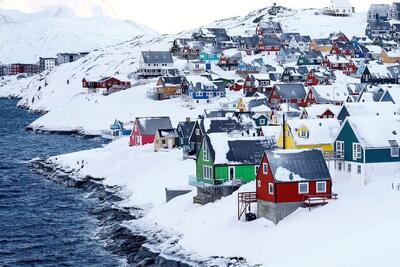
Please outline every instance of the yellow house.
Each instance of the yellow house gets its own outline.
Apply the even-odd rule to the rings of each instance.
[[[383,49],[380,56],[382,61],[387,64],[396,63],[400,62],[400,49],[393,50],[389,51],[386,51]]]
[[[257,93],[254,93],[256,94],[252,97],[241,97],[237,103],[236,108],[238,110],[242,112],[247,112],[251,111],[252,108],[263,105],[267,105],[267,101],[268,101],[265,95]]]
[[[331,40],[328,38],[322,38],[318,39],[313,39],[309,46],[311,50],[315,50],[317,51],[329,53],[331,50],[333,45],[332,44]]]
[[[278,137],[277,145],[282,148],[289,149],[311,149],[316,148],[320,149],[324,152],[331,152],[335,150],[333,144],[337,134],[340,129],[340,122],[336,119],[292,119],[285,122],[284,132]]]

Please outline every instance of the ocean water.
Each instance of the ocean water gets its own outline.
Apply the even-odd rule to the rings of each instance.
[[[34,173],[27,163],[31,159],[39,157],[44,159],[50,156],[92,148],[101,146],[101,141],[95,140],[81,139],[65,135],[40,135],[25,131],[25,127],[39,116],[15,108],[17,100],[0,99],[0,266],[119,266],[124,265],[124,260],[105,249],[101,241],[96,238],[97,225],[95,219],[89,215],[89,211],[96,207],[96,202],[85,197],[85,192],[79,189],[66,187],[45,179],[39,175]]]

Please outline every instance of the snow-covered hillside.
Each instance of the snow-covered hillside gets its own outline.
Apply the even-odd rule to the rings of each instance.
[[[138,35],[148,34],[155,35],[155,32],[146,27],[130,21],[125,21],[112,19],[102,16],[88,18],[84,18],[76,16],[73,11],[65,7],[61,7],[55,6],[40,12],[32,13],[24,13],[14,10],[0,10],[0,62],[7,63],[13,63],[17,62],[28,63],[33,63],[37,62],[40,56],[45,57],[55,56],[58,52],[71,52],[90,51],[128,40]]]
[[[38,111],[48,111],[50,112],[32,124],[33,127],[50,130],[76,130],[88,133],[98,132],[106,125],[116,118],[124,119],[128,116],[146,115],[168,115],[172,116],[176,114],[175,109],[170,107],[168,101],[146,105],[139,105],[149,100],[145,98],[145,90],[150,88],[154,85],[154,81],[146,86],[134,87],[124,92],[117,93],[113,96],[106,97],[89,95],[84,95],[81,85],[81,80],[85,77],[95,79],[106,76],[115,76],[125,79],[129,78],[135,83],[132,73],[137,70],[140,52],[144,50],[168,50],[174,38],[181,37],[187,37],[190,33],[184,33],[180,35],[164,35],[155,37],[150,35],[138,36],[129,41],[92,52],[86,57],[76,62],[60,66],[51,72],[32,77],[27,79],[13,80],[0,88],[0,96],[18,96],[22,98],[20,105]],[[363,14],[356,14],[352,17],[346,18],[338,18],[315,14],[316,10],[284,10],[273,19],[282,21],[285,32],[298,30],[304,34],[308,33],[315,37],[326,37],[333,31],[343,30],[350,36],[363,34]],[[231,34],[245,34],[246,30],[250,31],[248,35],[253,34],[258,20],[268,18],[268,9],[262,9],[253,12],[244,17],[227,19],[215,22],[209,26],[227,27]],[[95,110],[101,110],[105,107],[109,108],[106,116],[99,117]],[[155,105],[167,113],[161,114],[156,114],[151,107]],[[88,108],[88,100],[91,104],[90,112],[80,113],[74,111]],[[181,60],[175,60],[176,68],[182,68],[185,62]],[[190,115],[194,113],[187,108],[186,112]],[[182,103],[176,103],[176,106],[180,107]],[[64,123],[54,123],[60,120]],[[126,99],[129,95],[133,99]],[[308,25],[302,28],[301,25]]]
[[[303,9],[299,10],[293,9],[289,9],[282,7],[278,7],[279,12],[276,14],[271,13],[271,8],[267,8],[256,10],[243,17],[235,17],[216,21],[209,26],[226,28],[231,35],[237,35],[254,34],[254,25],[258,22],[272,19],[281,23],[284,32],[298,32],[304,35],[308,35],[312,38],[317,38],[326,37],[329,33],[342,31],[347,35],[351,37],[355,35],[360,36],[365,35],[365,28],[367,23],[367,19],[366,13],[356,13],[350,17],[335,17],[323,15],[319,9]]]

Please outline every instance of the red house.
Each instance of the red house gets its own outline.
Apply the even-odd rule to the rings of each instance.
[[[35,74],[40,72],[40,66],[35,64],[21,64],[17,63],[19,64],[11,64],[10,67],[10,75],[15,75],[24,73],[29,74]]]
[[[339,70],[343,71],[344,74],[349,75],[353,74],[357,72],[357,67],[352,60],[348,60],[345,56],[341,55],[327,55],[324,60],[323,62],[324,66],[325,66],[331,70]]]
[[[354,46],[350,43],[346,43],[336,42],[332,47],[330,53],[331,54],[336,55],[340,55],[351,56],[354,54],[355,50]]]
[[[244,92],[244,93],[251,92],[256,92],[269,94],[270,93],[272,88],[271,84],[271,80],[269,75],[268,73],[264,73],[262,74],[249,74],[247,75],[243,86]]]
[[[287,83],[289,84],[278,84],[274,85],[270,94],[269,101],[270,105],[273,106],[279,106],[279,104],[284,103],[289,103],[294,104],[298,107],[303,107],[307,106],[306,102],[305,101],[306,94],[306,90],[303,84],[291,83]]]
[[[348,37],[343,33],[341,32],[337,32],[339,33],[332,33],[329,35],[329,39],[333,42],[339,42],[346,43],[350,41]]]
[[[256,192],[258,216],[267,218],[275,223],[279,222],[300,207],[306,207],[306,201],[311,199],[316,200],[324,199],[324,201],[332,198],[332,180],[321,150],[285,150],[267,151],[264,155],[256,179]]]
[[[269,55],[277,55],[279,52],[281,48],[281,42],[278,38],[274,37],[267,37],[265,38],[261,38],[258,45],[258,51],[261,52],[265,52]]]
[[[144,117],[140,118],[136,118],[134,122],[129,144],[131,146],[139,146],[154,143],[155,136],[158,129],[171,129],[173,128],[169,117]]]
[[[243,89],[243,82],[236,82],[229,87],[230,91],[239,91]]]
[[[114,92],[123,90],[127,89],[131,87],[131,83],[128,81],[122,81],[116,78],[112,77],[105,77],[101,79],[96,81],[89,81],[84,78],[83,77],[82,83],[82,87],[84,88],[88,88],[88,93],[93,93],[101,91],[104,94],[109,94]]]

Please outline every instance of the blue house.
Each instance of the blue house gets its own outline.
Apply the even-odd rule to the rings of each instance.
[[[380,100],[382,102],[391,102],[395,104],[400,104],[400,87],[397,85],[387,85],[386,91],[385,91]]]
[[[252,73],[259,73],[261,69],[261,66],[254,64],[254,62],[250,63],[246,62],[242,59],[241,61],[240,59],[239,65],[237,67],[237,72]]]
[[[132,129],[128,130],[124,128],[124,123],[118,120],[114,120],[116,121],[111,125],[110,124],[110,129],[104,130],[102,132],[102,138],[108,140],[115,140],[122,137],[131,135]]]
[[[398,116],[367,116],[365,117],[348,117],[344,122],[339,132],[334,144],[336,155],[338,159],[336,163],[336,170],[340,176],[360,177],[366,184],[372,179],[379,179],[380,177],[391,176],[398,173],[400,165],[400,121]]]
[[[188,93],[189,97],[198,103],[201,101],[206,101],[208,104],[212,98],[221,97],[226,97],[226,92],[224,82],[211,82],[208,78],[201,76],[187,76],[186,78],[188,82],[189,86]]]
[[[220,58],[222,51],[220,48],[216,47],[207,47],[202,50],[199,55],[199,59],[202,61],[211,62],[218,62]]]

